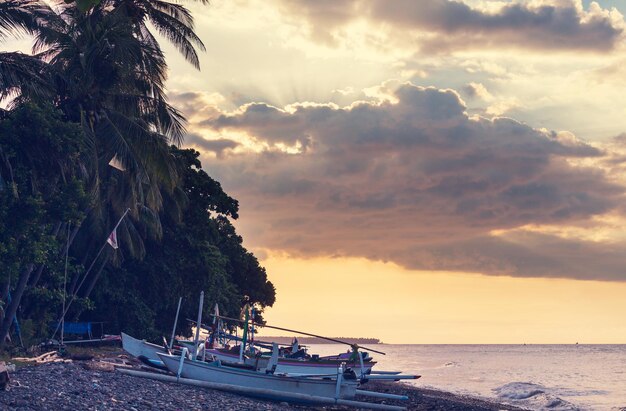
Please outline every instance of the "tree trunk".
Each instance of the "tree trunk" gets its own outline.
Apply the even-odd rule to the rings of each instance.
[[[38,268],[32,281],[31,286],[34,287],[36,286],[40,279],[43,271],[45,267],[45,264],[40,264]]]
[[[20,304],[22,297],[30,276],[34,268],[34,264],[31,263],[27,265],[22,274],[12,297],[11,303],[10,303],[5,311],[5,315],[0,330],[0,349],[4,346],[8,334],[14,317]]]
[[[1,295],[0,296],[0,301],[2,301],[6,302],[10,289],[10,278],[3,286]],[[2,323],[4,316],[5,311],[7,308],[5,305],[0,311],[0,324]]]
[[[6,301],[9,292],[10,286],[10,281],[6,281],[8,282],[3,286],[2,291],[0,295],[0,301]],[[4,314],[6,307],[2,307],[1,309],[0,307],[0,324],[1,324],[4,318]]]
[[[81,227],[82,223],[82,220],[81,223],[76,225],[72,230],[71,234],[70,235],[69,245],[71,246],[77,234]]]
[[[6,285],[5,283],[2,289],[2,293],[0,295],[0,299],[1,301],[5,301],[8,295],[10,288],[10,281],[7,281]]]

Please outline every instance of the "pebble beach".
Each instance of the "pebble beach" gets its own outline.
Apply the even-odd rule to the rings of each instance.
[[[82,361],[53,362],[45,364],[20,366],[10,375],[11,379],[5,391],[0,391],[0,410],[90,410],[97,411],[120,410],[140,411],[155,410],[261,410],[349,409],[344,407],[314,407],[259,400],[230,393],[134,377],[116,371],[116,367],[109,362],[91,359]],[[386,404],[401,405],[410,410],[467,410],[471,411],[520,410],[518,408],[474,398],[456,395],[446,392],[419,388],[402,383],[368,383],[367,389],[409,396],[409,401],[394,401],[386,400]]]

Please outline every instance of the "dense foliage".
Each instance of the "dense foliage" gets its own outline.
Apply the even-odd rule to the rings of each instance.
[[[274,303],[275,290],[255,257],[245,249],[230,220],[238,218],[238,203],[201,169],[197,151],[177,149],[185,133],[183,116],[168,103],[164,90],[167,67],[160,45],[150,30],[155,29],[176,47],[193,66],[199,66],[195,48],[204,48],[193,30],[193,18],[182,5],[165,1],[129,0],[100,0],[86,7],[78,2],[43,2],[31,0],[0,0],[0,41],[13,34],[27,32],[34,37],[33,55],[0,52],[0,98],[9,104],[7,110],[0,109],[0,327],[0,345],[4,345],[15,316],[27,325],[25,333],[37,339],[51,336],[51,324],[59,317],[64,294],[71,303],[66,314],[69,319],[104,320],[108,332],[124,330],[143,336],[163,335],[171,325],[179,295],[185,298],[183,316],[191,317],[199,290],[206,291],[206,314],[216,301],[230,315],[237,315],[244,303],[256,304],[259,309]],[[115,226],[120,248],[115,250],[105,244],[106,239]],[[182,322],[180,332],[189,331],[188,324]]]
[[[212,309],[214,303],[219,303],[221,313],[238,316],[244,303],[251,303],[263,307],[274,303],[275,293],[274,289],[256,258],[242,246],[242,238],[237,235],[228,217],[237,217],[238,203],[224,193],[219,183],[214,180],[201,170],[197,151],[172,148],[179,162],[186,166],[183,175],[183,186],[189,200],[182,216],[168,214],[162,218],[163,236],[161,240],[151,240],[146,243],[146,257],[142,260],[129,260],[118,268],[110,266],[105,269],[99,288],[92,295],[97,307],[90,317],[99,321],[109,321],[114,328],[155,338],[171,330],[179,296],[183,297],[180,319],[196,319],[198,290],[204,290],[208,310]],[[183,320],[178,329],[180,333],[189,333],[191,324]]]

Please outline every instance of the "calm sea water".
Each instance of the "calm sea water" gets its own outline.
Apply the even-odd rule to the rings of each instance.
[[[537,410],[626,410],[626,345],[389,345],[385,344],[371,347],[384,352],[386,356],[375,354],[378,370],[401,370],[405,373],[417,373],[423,377],[410,383],[418,386],[434,388],[456,393],[488,398]],[[323,355],[340,352],[343,348],[339,345],[329,344],[316,344],[310,346],[309,352]]]

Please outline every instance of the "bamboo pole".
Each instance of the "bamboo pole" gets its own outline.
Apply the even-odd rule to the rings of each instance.
[[[309,403],[314,404],[342,405],[360,408],[396,411],[406,410],[405,407],[394,406],[383,404],[370,403],[359,401],[339,399],[295,393],[291,393],[275,390],[238,386],[236,385],[203,381],[180,377],[158,374],[125,369],[116,369],[120,373],[142,378],[147,378],[167,382],[178,382],[183,384],[206,388],[232,392],[245,395],[260,397],[271,397],[278,400]]]
[[[384,393],[356,389],[356,395],[369,396],[369,397],[378,398],[390,399],[397,400],[405,401],[409,399],[409,397],[405,395],[400,395]]]
[[[172,349],[175,336],[175,333],[179,315],[181,305],[182,301],[182,297],[179,297],[179,300],[176,315],[174,324],[171,337],[169,344],[169,348],[170,350]]]
[[[417,379],[421,378],[421,375],[406,375],[398,374],[396,375],[365,375],[364,378],[368,380],[378,380],[397,381],[405,379]]]
[[[201,327],[197,326],[196,329],[195,337],[194,342],[194,350],[192,354],[192,359],[195,360],[197,356],[198,345],[200,330]],[[202,318],[202,313],[204,297],[204,291],[201,291],[199,304],[198,315],[198,319],[196,324],[201,324]]]
[[[295,330],[286,328],[251,322],[252,326],[257,326],[269,328],[284,331],[291,332],[303,335],[322,339],[351,346],[380,354],[387,355],[383,352],[379,351],[356,344],[352,344],[348,342],[318,335]],[[229,317],[222,316],[218,316],[218,318],[226,320],[240,323],[244,323],[244,321],[237,319]]]

